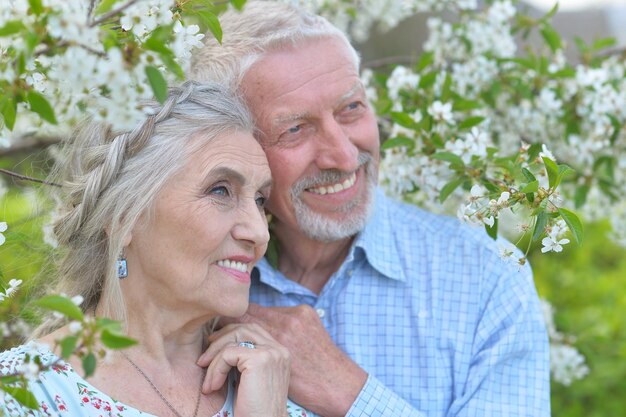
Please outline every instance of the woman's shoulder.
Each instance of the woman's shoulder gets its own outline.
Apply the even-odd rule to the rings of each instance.
[[[54,362],[57,358],[47,345],[34,342],[28,342],[28,343],[15,347],[0,353],[0,375],[4,376],[18,373],[28,373],[29,368],[44,366],[48,365]],[[30,363],[34,366],[29,366]]]

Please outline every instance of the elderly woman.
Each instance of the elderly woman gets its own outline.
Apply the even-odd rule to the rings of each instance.
[[[87,123],[69,143],[54,178],[62,184],[62,201],[66,207],[55,227],[60,245],[67,249],[60,266],[58,292],[82,295],[85,314],[121,320],[128,335],[140,343],[126,350],[111,352],[98,366],[94,375],[84,380],[74,369],[81,369],[78,360],[49,367],[29,386],[41,407],[38,415],[99,416],[272,416],[303,415],[303,411],[287,403],[289,353],[259,326],[231,325],[222,330],[213,344],[220,347],[206,370],[195,363],[207,347],[208,335],[219,316],[237,317],[247,311],[251,268],[265,251],[269,236],[263,207],[270,191],[271,175],[265,155],[251,134],[253,126],[246,109],[219,86],[188,83],[172,90],[163,106],[151,102],[150,117],[132,131],[116,132],[102,123]],[[6,375],[20,369],[26,355],[36,350],[45,365],[59,360],[56,341],[70,333],[68,326],[45,322],[36,342],[4,352],[0,357],[0,372]],[[33,415],[7,394],[0,401],[0,415]]]

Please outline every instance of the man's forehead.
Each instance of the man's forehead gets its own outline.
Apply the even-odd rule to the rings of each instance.
[[[302,110],[294,108],[295,109],[278,109],[272,116],[272,124],[278,125],[308,118],[312,115],[309,110]],[[360,80],[356,80],[350,88],[342,93],[338,91],[338,96],[333,102],[333,107],[337,107],[354,97],[364,93],[364,88],[362,83]]]

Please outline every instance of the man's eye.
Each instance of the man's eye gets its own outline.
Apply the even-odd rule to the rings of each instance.
[[[287,133],[294,134],[292,133],[297,133],[301,130],[301,126],[299,124],[298,126],[294,126],[288,129],[287,128]]]
[[[262,196],[258,196],[255,200],[258,207],[263,208],[264,208],[267,200],[266,197]]]
[[[349,104],[348,104],[346,108],[349,110],[354,110],[359,108],[361,104],[360,102],[356,101]]]

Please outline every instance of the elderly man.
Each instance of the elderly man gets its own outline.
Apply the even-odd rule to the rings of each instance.
[[[539,305],[529,268],[519,271],[499,258],[496,246],[482,231],[462,225],[456,219],[430,214],[417,208],[390,201],[376,187],[379,156],[379,136],[376,120],[359,77],[359,57],[343,33],[321,18],[282,3],[255,1],[247,3],[243,13],[229,12],[220,19],[224,33],[222,46],[211,40],[194,56],[190,77],[199,80],[219,80],[241,93],[252,111],[258,130],[257,137],[268,157],[274,181],[268,208],[273,217],[271,228],[276,256],[261,260],[250,291],[253,304],[241,321],[260,324],[289,349],[292,356],[290,398],[322,416],[549,416],[549,349]]]

